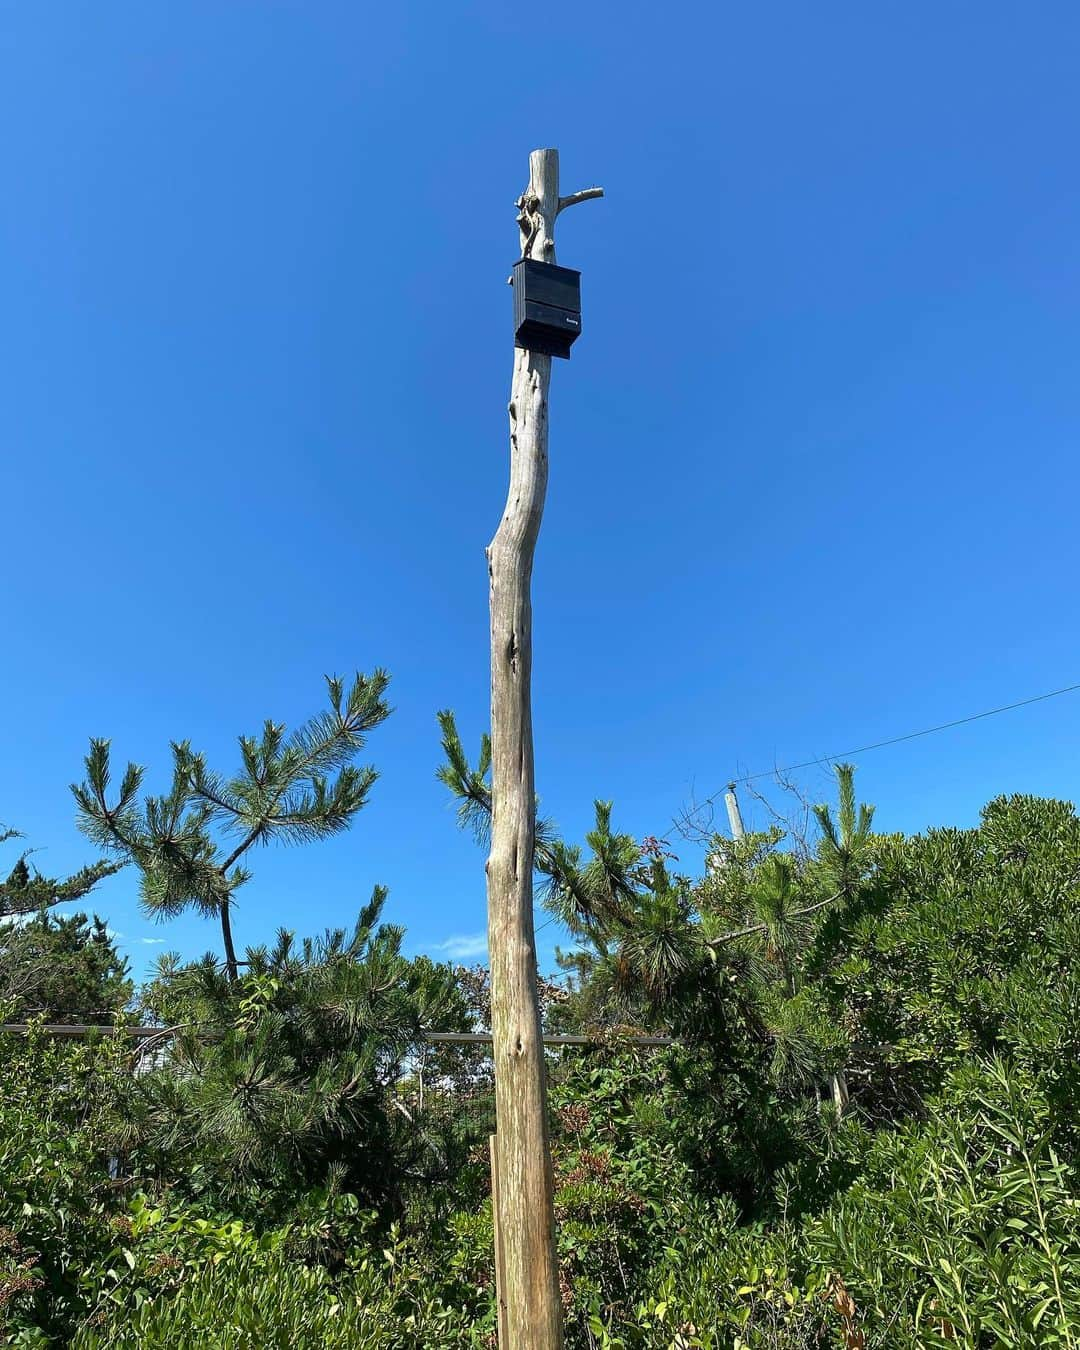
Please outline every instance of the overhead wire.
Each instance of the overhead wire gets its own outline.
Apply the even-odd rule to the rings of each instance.
[[[874,742],[841,752],[730,779],[725,786],[693,806],[687,814],[690,818],[704,807],[711,805],[728,789],[764,778],[788,774],[799,770],[842,761],[848,758],[941,732],[1071,693],[1080,691],[1080,682],[1069,685],[1010,703],[901,735]],[[534,936],[558,920],[557,916],[552,916],[534,930]]]
[[[786,774],[802,769],[840,761],[852,756],[858,755],[947,730],[1080,690],[1080,682],[1064,687],[946,722],[837,753],[823,756],[793,764],[762,771],[729,780],[725,787],[705,798],[699,805],[711,804],[729,787],[748,783],[762,778]]]

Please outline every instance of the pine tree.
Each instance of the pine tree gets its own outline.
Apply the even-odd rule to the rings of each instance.
[[[312,1187],[336,1181],[366,1200],[396,1210],[405,1173],[419,1178],[430,1168],[443,1172],[437,1123],[406,1107],[399,1093],[425,1029],[462,1028],[466,1009],[451,968],[402,955],[403,928],[380,922],[387,889],[378,886],[351,930],[329,929],[320,937],[298,939],[282,928],[272,944],[246,948],[245,974],[233,982],[210,957],[181,967],[171,955],[160,961],[157,977],[142,995],[146,1009],[178,1030],[169,1043],[168,1066],[141,1079],[117,1146],[141,1149],[144,1162],[163,1177],[181,1177],[184,1185],[234,1197],[261,1185],[288,1201]]]
[[[562,969],[577,976],[577,1014],[592,1026],[647,1023],[674,988],[705,956],[696,926],[692,924],[688,879],[671,874],[658,841],[638,842],[632,835],[612,829],[612,802],[594,801],[595,824],[584,838],[590,854],[558,837],[550,821],[537,819],[534,865],[542,880],[539,892],[545,908],[568,929],[578,945],[571,953],[556,955]],[[436,772],[458,802],[459,823],[485,842],[490,823],[490,740],[485,734],[476,766],[469,765],[451,711],[438,713],[445,761]]]
[[[28,863],[29,852],[24,852],[16,861],[6,880],[0,884],[0,918],[34,914],[57,904],[80,899],[90,892],[99,881],[119,870],[125,864],[102,860],[84,867],[70,877],[63,879],[44,877]],[[21,832],[12,828],[0,828],[0,844],[19,837]]]
[[[570,1015],[592,1028],[631,1024],[671,1029],[677,1020],[687,1027],[716,1013],[714,976],[732,992],[745,1025],[771,1047],[771,1075],[799,1092],[827,1077],[839,1111],[847,1104],[847,1084],[838,1060],[837,1029],[805,979],[819,930],[829,914],[846,911],[859,895],[874,859],[873,807],[856,803],[852,765],[836,765],[837,817],[826,804],[812,808],[821,833],[815,854],[775,852],[785,833],[777,827],[736,840],[713,839],[712,852],[726,861],[695,886],[669,869],[667,852],[659,840],[639,841],[612,828],[612,803],[595,802],[595,827],[585,835],[589,853],[560,839],[547,824],[534,858],[545,906],[570,932],[577,946],[557,955],[561,968],[575,979]],[[486,737],[476,767],[468,763],[451,713],[440,713],[445,762],[437,774],[459,801],[459,819],[483,839],[491,809],[487,780],[490,755]]]
[[[742,985],[751,993],[754,1013],[772,1043],[774,1077],[796,1084],[811,1085],[821,1101],[814,1070],[821,1061],[837,1060],[836,1029],[808,985],[808,970],[817,962],[816,939],[829,917],[847,912],[862,890],[874,862],[873,806],[856,803],[853,765],[835,765],[838,801],[835,818],[831,807],[821,803],[812,808],[820,833],[813,855],[772,852],[784,835],[780,829],[734,841],[715,840],[715,847],[726,862],[697,888],[711,948],[724,948],[741,966]],[[825,1069],[836,1110],[841,1114],[849,1101],[847,1083],[842,1065]]]
[[[116,950],[114,935],[96,914],[91,921],[83,913],[57,916],[44,910],[21,924],[0,924],[0,1003],[6,1004],[6,1017],[21,1022],[40,1015],[50,1022],[109,1023],[129,1003],[133,990],[126,961]]]
[[[329,708],[288,734],[285,725],[266,720],[261,737],[240,736],[240,769],[230,778],[209,769],[204,754],[193,752],[188,741],[172,742],[173,770],[171,788],[165,795],[140,797],[145,769],[129,762],[114,800],[110,803],[110,743],[106,740],[92,739],[83,783],[72,785],[81,829],[92,841],[139,869],[142,906],[149,915],[162,920],[190,908],[220,920],[227,977],[234,982],[239,972],[231,919],[237,890],[251,878],[244,861],[255,844],[307,842],[326,838],[346,829],[365,803],[378,772],[351,763],[365,744],[367,733],[386,719],[390,710],[383,697],[390,677],[377,669],[370,678],[358,673],[348,691],[340,679],[328,678]]]

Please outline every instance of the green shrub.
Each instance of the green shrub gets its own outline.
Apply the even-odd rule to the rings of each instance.
[[[223,1350],[252,1350],[272,1346],[383,1347],[390,1349],[485,1346],[492,1318],[489,1290],[465,1284],[429,1247],[422,1249],[393,1229],[374,1246],[375,1215],[359,1212],[350,1197],[335,1197],[320,1219],[259,1234],[237,1220],[214,1221],[187,1209],[168,1210],[136,1196],[118,1244],[87,1282],[97,1284],[97,1304],[72,1342],[74,1350],[103,1350],[107,1347],[219,1347]],[[348,1252],[337,1274],[308,1259],[335,1227]]]
[[[1053,1147],[1057,1109],[1047,1094],[1028,1076],[998,1060],[961,1069],[949,1081],[928,1122],[870,1139],[860,1179],[817,1220],[807,1224],[806,1253],[821,1269],[842,1271],[865,1323],[880,1343],[900,1348],[942,1345],[981,1348],[1080,1345],[1080,1175]]]
[[[64,1340],[85,1310],[79,1272],[93,1265],[110,1244],[110,1222],[121,1201],[109,1180],[107,1159],[101,1148],[102,1125],[113,1108],[120,1046],[114,1042],[74,1045],[34,1034],[26,1037],[0,1036],[0,1333],[11,1344],[42,1345]]]

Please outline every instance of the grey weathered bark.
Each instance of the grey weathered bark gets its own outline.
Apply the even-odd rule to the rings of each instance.
[[[547,1118],[546,1077],[537,993],[533,911],[533,863],[535,843],[535,794],[531,702],[532,629],[531,574],[545,496],[548,470],[548,401],[552,357],[515,348],[510,414],[510,483],[504,514],[487,552],[490,583],[492,783],[491,847],[487,863],[489,949],[491,973],[491,1022],[496,1085],[498,1183],[496,1189],[505,1276],[507,1350],[558,1350],[562,1345],[562,1314],[554,1231],[553,1186]],[[530,183],[517,203],[522,255],[544,262],[555,262],[554,223],[560,210],[602,193],[598,188],[560,200],[557,150],[541,148],[530,155]]]
[[[732,837],[737,840],[744,838],[745,832],[734,783],[729,783],[725,793],[725,800]]]
[[[491,1134],[489,1138],[491,1177],[491,1190],[495,1273],[497,1341],[498,1347],[506,1347],[510,1345],[507,1317],[505,1261],[499,1209],[499,1167],[497,1134]]]

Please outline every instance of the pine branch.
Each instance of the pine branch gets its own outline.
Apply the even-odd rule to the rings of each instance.
[[[9,917],[33,913],[60,903],[77,900],[89,893],[101,880],[119,871],[126,865],[124,861],[112,862],[103,860],[84,867],[67,879],[58,880],[30,874],[17,867],[5,883],[0,884],[0,917]]]
[[[364,732],[384,721],[391,710],[382,697],[390,679],[384,670],[376,670],[370,679],[358,673],[344,703],[342,681],[328,676],[331,711],[316,717],[297,730],[286,744],[282,745],[283,728],[267,721],[261,746],[256,753],[251,742],[240,742],[246,765],[254,762],[256,785],[271,788],[246,834],[221,866],[226,872],[253,844],[272,833],[277,824],[278,809],[289,791],[307,778],[315,794],[320,776],[327,770],[344,765],[364,744]],[[335,809],[341,809],[352,791],[370,775],[351,813],[364,804],[364,797],[375,778],[375,771],[343,769],[342,774],[354,775],[345,779],[342,797],[333,798]],[[242,799],[246,783],[231,784],[230,793]],[[343,827],[347,820],[326,832]]]
[[[116,804],[110,808],[107,801],[107,792],[111,776],[109,740],[96,738],[91,740],[89,753],[84,760],[87,776],[83,783],[70,785],[76,801],[80,828],[99,846],[120,851],[130,850],[138,830],[138,822],[135,802],[145,771],[141,766],[128,763]]]
[[[759,923],[725,933],[720,936],[706,940],[706,947],[715,948],[744,937],[769,931],[769,923]],[[789,922],[805,917],[823,908],[844,896],[844,890],[838,890],[832,895],[807,907],[792,912],[784,917]]]
[[[91,838],[139,866],[143,908],[159,917],[175,915],[190,906],[220,919],[228,969],[233,979],[238,965],[233,946],[230,911],[235,891],[250,878],[238,861],[256,843],[279,837],[285,842],[307,842],[341,832],[364,805],[377,776],[374,768],[355,768],[350,762],[365,742],[366,732],[381,723],[391,711],[383,698],[390,677],[379,669],[370,678],[359,673],[348,688],[337,678],[328,679],[329,709],[304,723],[289,737],[283,725],[266,720],[260,737],[240,737],[241,774],[228,781],[210,770],[203,755],[193,752],[188,741],[172,742],[173,780],[168,794],[145,797],[140,811],[138,801],[144,770],[129,764],[115,804],[109,803],[109,743],[92,740],[83,783],[72,786],[82,828]],[[225,857],[214,831],[241,836]]]
[[[490,837],[491,791],[488,780],[491,761],[490,737],[486,734],[482,737],[479,760],[475,768],[470,765],[461,742],[453,712],[443,709],[437,716],[442,733],[441,742],[446,762],[437,769],[436,776],[458,801],[458,818],[460,827],[470,829],[479,843],[486,847]]]
[[[343,769],[332,785],[320,777],[314,778],[308,787],[291,790],[281,801],[271,823],[271,828],[290,842],[309,842],[330,836],[347,828],[352,818],[366,803],[368,793],[378,776],[373,768],[358,770],[350,766]]]

